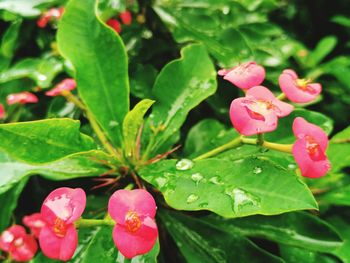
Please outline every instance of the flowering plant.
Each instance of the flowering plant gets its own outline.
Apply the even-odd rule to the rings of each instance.
[[[154,1],[151,11],[148,2],[101,0],[38,1],[4,0],[0,2],[0,18],[10,24],[2,38],[0,77],[0,240],[0,260],[37,263],[61,261],[76,262],[295,262],[328,262],[349,261],[347,212],[337,212],[337,206],[349,206],[349,130],[347,121],[332,120],[327,114],[335,93],[327,76],[337,76],[333,60],[319,66],[335,44],[333,38],[325,38],[313,51],[309,51],[296,40],[281,34],[283,30],[268,20],[268,15],[275,7],[268,0],[253,4],[243,1]],[[24,52],[15,41],[36,46],[32,57],[19,60]],[[34,42],[22,37],[22,29],[32,30]]]

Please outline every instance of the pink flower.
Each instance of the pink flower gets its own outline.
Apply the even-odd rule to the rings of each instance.
[[[49,22],[53,19],[59,20],[62,15],[64,11],[64,8],[62,7],[58,8],[52,8],[47,11],[41,16],[37,22],[38,27],[43,28],[45,28]]]
[[[230,109],[230,115],[231,121],[236,130],[237,130],[242,134],[248,136],[256,134],[274,131],[277,127],[278,122],[278,118],[286,116],[292,112],[294,108],[293,106],[277,99],[270,90],[262,86],[257,86],[248,90],[245,97],[236,99],[232,101]]]
[[[38,247],[34,237],[26,233],[24,227],[17,225],[13,225],[2,233],[0,237],[0,249],[6,252],[8,252],[11,258],[12,259],[19,262],[23,262],[31,260],[34,257]]]
[[[5,114],[5,109],[3,105],[4,104],[0,104],[0,119],[4,119],[5,117],[6,112]]]
[[[325,153],[328,146],[328,138],[325,132],[319,127],[313,124],[308,122],[304,119],[298,116],[293,123],[293,130],[294,134],[297,138],[296,142],[294,143],[292,151],[295,159],[300,169],[303,176],[313,178],[317,178],[325,175],[331,167],[331,165]]]
[[[317,83],[311,83],[310,84],[311,80],[299,79],[297,75],[293,70],[288,69],[283,71],[279,78],[279,84],[281,89],[289,100],[296,103],[305,103],[313,101],[321,92],[322,88],[321,84]]]
[[[41,213],[34,213],[34,214],[27,216],[26,215],[23,219],[23,224],[30,228],[31,231],[33,235],[37,238],[39,238],[39,235],[41,230],[46,224],[45,220],[43,219]]]
[[[130,25],[132,22],[132,16],[130,11],[125,11],[121,13],[120,14],[119,16],[123,24],[128,25]]]
[[[257,62],[248,62],[234,67],[230,69],[222,69],[218,71],[218,75],[223,76],[225,80],[227,80],[241,89],[246,90],[259,85],[264,81],[265,75],[265,69],[261,66],[257,64],[255,63]]]
[[[119,34],[121,31],[121,26],[120,22],[116,19],[109,19],[106,24],[112,28],[113,30]]]
[[[56,96],[60,95],[66,91],[70,91],[76,88],[76,83],[74,79],[70,78],[66,78],[59,83],[52,89],[46,92],[45,95],[50,96]]]
[[[11,94],[7,96],[7,103],[8,105],[17,104],[37,103],[38,101],[38,100],[37,96],[29,92],[21,92],[19,93]]]
[[[158,236],[158,230],[154,219],[156,212],[156,203],[152,196],[147,191],[140,189],[135,190],[119,190],[114,193],[109,200],[108,209],[110,215],[116,222],[113,232],[113,239],[116,246],[121,253],[123,255],[127,258],[132,258],[138,255],[144,254],[148,252],[153,248]]]
[[[74,222],[79,219],[85,209],[86,201],[86,196],[84,191],[79,188],[74,189],[63,187],[55,190],[49,194],[49,195],[45,200],[41,208],[41,217],[46,220],[46,225],[41,229],[39,237],[39,243],[43,253],[48,257],[54,259],[58,259],[64,261],[71,259],[76,249],[78,242],[78,236],[77,231],[74,225]]]

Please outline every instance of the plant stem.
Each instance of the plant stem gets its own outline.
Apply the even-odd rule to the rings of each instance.
[[[242,137],[237,137],[232,141],[228,143],[218,147],[210,151],[195,158],[192,160],[196,161],[204,159],[218,154],[229,149],[238,147],[239,146],[242,144]]]
[[[282,101],[286,100],[286,95],[283,93],[282,93],[276,97],[277,99]]]
[[[132,261],[132,259],[124,258],[124,263],[131,263]]]
[[[115,222],[111,219],[86,219],[80,218],[74,223],[75,227],[79,228],[82,227],[87,227],[106,226],[114,226],[115,224]]]
[[[293,144],[281,144],[269,142],[264,140],[263,137],[258,135],[258,138],[246,138],[242,136],[236,138],[232,141],[216,148],[193,159],[193,161],[196,161],[208,158],[216,155],[227,150],[238,147],[243,144],[254,145],[261,145],[262,147],[282,152],[287,153],[292,153],[292,150]]]
[[[65,91],[61,93],[67,100],[73,103],[79,108],[81,109],[85,112],[86,116],[98,138],[104,147],[111,155],[116,157],[119,160],[121,160],[121,156],[114,148],[109,142],[107,138],[92,114],[82,102],[75,96],[69,91]]]

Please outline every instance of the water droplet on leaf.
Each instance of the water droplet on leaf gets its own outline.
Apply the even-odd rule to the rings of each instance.
[[[210,182],[217,185],[223,185],[223,181],[222,183],[219,178],[215,176],[216,177],[212,177],[209,179],[209,183]]]
[[[197,184],[203,179],[203,177],[200,173],[196,173],[191,175],[191,179]]]
[[[183,159],[179,161],[176,164],[176,169],[179,170],[183,171],[188,170],[192,168],[194,164],[191,160],[187,159]]]
[[[192,203],[198,200],[199,197],[198,196],[194,194],[190,194],[187,198],[187,203]]]
[[[255,174],[259,174],[263,171],[261,167],[256,166],[255,168],[254,166],[253,173]]]
[[[254,211],[260,208],[260,199],[256,196],[252,194],[251,194],[244,190],[239,188],[234,188],[232,189],[228,189],[224,192],[231,197],[233,202],[232,208],[235,213],[245,213],[249,212]]]

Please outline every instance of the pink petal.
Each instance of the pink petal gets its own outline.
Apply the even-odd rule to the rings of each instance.
[[[23,224],[30,228],[31,231],[33,235],[37,238],[38,238],[41,230],[46,224],[40,213],[34,213],[34,214],[27,216],[24,217],[22,221],[23,221]]]
[[[29,92],[20,92],[22,93],[11,94],[7,96],[7,103],[8,105],[17,104],[37,103],[38,102],[38,98],[33,94]]]
[[[50,193],[43,203],[41,209],[41,213],[46,222],[53,224],[57,217],[63,220],[67,224],[73,223],[75,221],[81,216],[85,208],[86,204],[86,196],[84,191],[80,188],[69,188],[63,187],[55,190]]]
[[[45,227],[41,230],[39,238],[39,243],[42,251],[44,255],[52,259],[56,259],[66,261],[72,258],[77,247],[78,241],[78,235],[76,230],[73,224],[68,226],[67,231],[65,236],[61,238],[56,235],[51,229],[50,227]]]
[[[230,118],[232,123],[234,127],[239,133],[243,135],[248,136],[256,134],[274,131],[277,127],[278,120],[277,116],[273,111],[269,114],[262,116],[262,119],[254,118],[250,115],[245,103],[246,98],[239,98],[232,101],[230,108]]]
[[[296,83],[297,77],[294,71],[293,70],[294,74],[289,73],[292,70],[286,70],[280,75],[279,80],[279,84],[281,89],[289,100],[296,103],[305,103],[313,101],[320,93],[322,89],[320,84],[318,83],[309,84],[307,85],[308,91],[306,91],[298,87]],[[288,71],[288,73],[285,72]]]
[[[292,105],[279,100],[277,98],[272,101],[272,102],[276,107],[275,112],[278,117],[284,117],[288,115],[294,110],[294,106]]]
[[[254,62],[248,62],[241,65],[235,67],[230,70],[222,70],[217,73],[220,75],[224,75],[224,79],[229,81],[233,84],[237,86],[239,88],[247,90],[262,83],[265,77],[265,69],[261,66],[257,64]]]
[[[304,119],[302,117],[298,117],[294,120],[292,128],[295,136],[300,139],[304,138],[305,136],[309,136],[313,138],[320,146],[323,151],[327,150],[328,144],[328,138],[325,132],[318,126],[308,122]]]
[[[142,223],[141,228],[137,232],[133,233],[128,232],[122,225],[116,224],[113,231],[113,239],[116,246],[122,255],[127,258],[132,258],[138,255],[141,255],[147,253],[152,249],[154,245],[157,240],[158,235],[158,231],[156,223],[150,217],[146,217]]]
[[[66,91],[70,91],[76,88],[76,83],[74,79],[70,78],[66,78],[58,84],[52,89],[46,92],[45,95],[50,96],[58,96],[62,94],[62,92]]]
[[[276,99],[276,98],[272,92],[267,88],[263,86],[255,86],[253,87],[247,91],[246,96],[247,97],[251,97],[257,100],[272,101]]]
[[[292,151],[294,158],[299,167],[301,171],[302,176],[312,178],[318,178],[323,176],[327,173],[331,166],[327,158],[317,161],[312,160],[309,155],[307,151],[307,142],[305,138],[301,139],[299,139],[294,143]]]
[[[25,262],[31,260],[35,255],[37,251],[38,247],[37,243],[34,237],[30,235],[25,235],[21,241],[23,244],[19,246],[15,244],[12,245],[10,250],[11,258],[19,262]],[[17,241],[13,242],[16,243],[16,242]]]
[[[298,79],[298,75],[297,74],[294,70],[289,69],[283,70],[282,74],[283,72],[283,74],[287,74],[291,76],[293,80],[294,80]]]
[[[0,249],[7,252],[10,250],[11,245],[14,240],[18,238],[23,237],[26,235],[26,231],[24,227],[19,225],[14,225],[3,231],[0,237]]]
[[[6,118],[5,117],[5,110],[3,104],[0,104],[0,119]]]
[[[156,204],[154,199],[150,193],[145,190],[141,189],[134,190],[117,190],[111,197],[109,201],[108,207],[108,211],[110,215],[117,223],[122,224],[124,223],[126,214],[131,211],[135,212],[141,217],[145,217],[150,216],[148,217],[154,218],[156,211]]]

